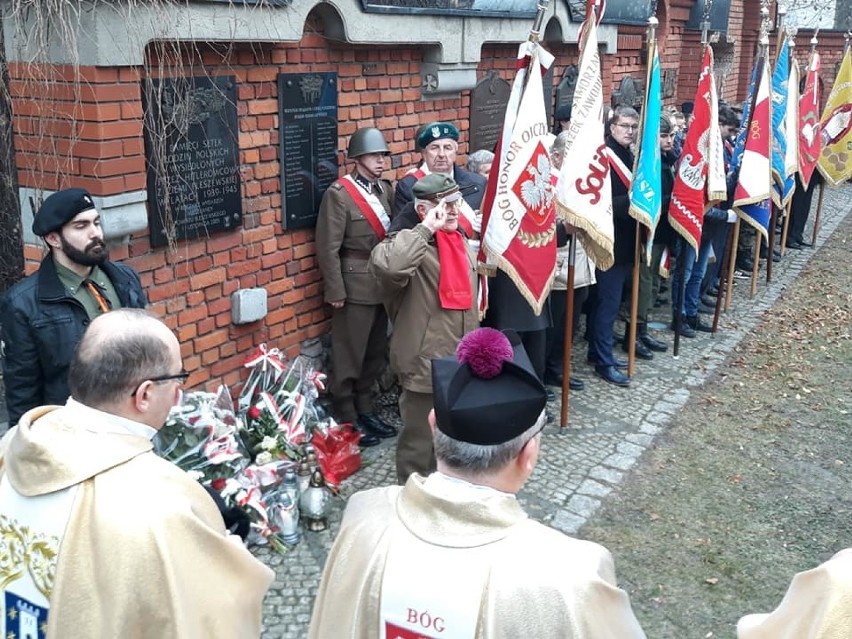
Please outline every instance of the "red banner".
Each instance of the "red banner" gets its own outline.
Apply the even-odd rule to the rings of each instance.
[[[819,113],[820,96],[819,91],[819,74],[821,63],[820,56],[817,52],[813,51],[808,65],[805,88],[799,103],[799,162],[800,178],[803,186],[807,189],[821,153],[821,141]]]

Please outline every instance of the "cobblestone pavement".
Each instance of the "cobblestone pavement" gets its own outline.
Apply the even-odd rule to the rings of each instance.
[[[774,265],[772,284],[766,285],[763,269],[756,296],[749,300],[750,280],[736,280],[731,310],[722,315],[718,334],[699,333],[696,339],[681,339],[680,357],[674,358],[671,351],[657,355],[651,363],[638,360],[630,389],[615,388],[595,376],[592,368],[585,363],[585,342],[581,341],[573,348],[574,374],[586,381],[585,391],[572,393],[568,428],[560,429],[557,422],[551,422],[544,431],[542,454],[536,470],[518,498],[531,516],[568,534],[576,534],[593,513],[690,397],[690,392],[706,383],[724,364],[729,354],[756,325],[788,284],[794,280],[816,250],[848,215],[852,206],[852,185],[826,190],[820,232],[814,249],[788,250],[784,259]],[[346,497],[359,490],[395,483],[394,440],[385,440],[379,447],[365,450],[363,467],[341,486],[342,497],[335,500],[328,531],[304,534],[302,542],[282,557],[265,547],[255,549],[255,554],[274,569],[277,577],[264,602],[264,638],[299,639],[305,636],[326,555],[337,532]],[[389,398],[381,414],[390,422],[399,424],[399,414]],[[658,309],[653,320],[668,322],[670,310]],[[671,345],[673,333],[662,329],[654,334]],[[550,404],[552,415],[559,415],[559,400]],[[810,223],[805,236],[810,240]]]

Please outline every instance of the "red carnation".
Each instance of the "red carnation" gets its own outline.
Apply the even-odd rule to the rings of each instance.
[[[225,478],[215,478],[211,483],[211,487],[218,492],[224,489],[226,484]]]
[[[250,419],[255,420],[259,419],[261,415],[261,410],[256,406],[252,406],[247,410],[247,415]]]

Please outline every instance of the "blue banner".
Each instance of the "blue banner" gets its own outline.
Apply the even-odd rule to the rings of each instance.
[[[648,240],[650,246],[654,232],[659,219],[662,204],[661,167],[661,154],[659,141],[661,102],[660,66],[656,48],[654,50],[651,65],[651,74],[645,102],[642,109],[642,136],[636,168],[630,196],[631,200],[630,214],[649,229]]]
[[[771,157],[771,162],[773,178],[773,199],[780,207],[784,197],[786,176],[785,164],[786,152],[786,111],[788,90],[789,68],[789,48],[786,38],[778,54],[772,78],[771,95],[772,136]]]

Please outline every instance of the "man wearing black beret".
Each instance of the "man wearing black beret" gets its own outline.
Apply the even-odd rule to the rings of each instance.
[[[486,180],[483,176],[468,171],[456,165],[458,149],[459,129],[450,122],[434,122],[421,127],[416,134],[416,145],[422,156],[424,162],[419,166],[410,170],[397,184],[394,197],[393,216],[396,217],[414,198],[413,185],[424,176],[435,173],[452,177],[461,190],[463,201],[459,226],[469,239],[479,232],[479,217],[474,213],[480,209],[485,190]]]
[[[309,638],[353,637],[553,637],[630,639],[644,637],[625,592],[617,588],[612,557],[605,548],[592,542],[574,539],[529,518],[515,498],[534,470],[540,453],[546,393],[517,336],[483,327],[462,339],[454,356],[432,360],[434,409],[430,414],[438,471],[426,477],[414,474],[403,487],[383,487],[359,493],[350,498],[336,541],[329,555],[313,612]]]
[[[121,307],[144,308],[147,302],[138,274],[129,267],[109,261],[99,214],[90,194],[82,188],[71,188],[54,193],[45,200],[35,216],[32,229],[47,244],[48,252],[38,271],[14,285],[0,300],[0,335],[5,351],[3,367],[10,426],[15,424],[26,411],[38,406],[65,403],[69,395],[67,372],[76,346],[90,321],[108,310]]]

